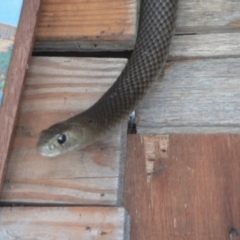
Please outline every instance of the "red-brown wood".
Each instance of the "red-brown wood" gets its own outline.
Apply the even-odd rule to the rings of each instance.
[[[124,205],[131,217],[131,240],[141,240],[145,239],[152,240],[164,239],[173,240],[191,240],[193,239],[204,240],[216,239],[221,240],[239,240],[240,227],[240,135],[225,135],[172,135],[164,137],[158,136],[136,135],[130,135],[128,141],[127,158],[125,174],[125,188]]]
[[[0,139],[0,189],[1,189],[6,168],[6,164],[13,134],[18,110],[19,102],[21,97],[22,89],[24,81],[26,69],[28,64],[29,55],[31,54],[37,18],[38,13],[40,5],[40,0],[25,0],[23,4],[21,15],[15,39],[14,47],[6,81],[6,85],[4,91],[3,100],[0,112],[0,126],[1,130]]]
[[[40,51],[107,51],[111,50],[116,51],[133,49],[136,38],[137,28],[137,19],[139,7],[139,1],[133,0],[65,0],[42,0],[42,6],[37,27],[36,42],[34,46],[35,50]]]

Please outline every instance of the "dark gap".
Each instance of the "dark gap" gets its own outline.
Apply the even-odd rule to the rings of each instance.
[[[15,202],[4,202],[0,203],[0,208],[3,207],[37,207],[41,208],[48,207],[82,207],[97,207],[99,208],[106,207],[106,205],[100,204],[96,205],[95,203],[89,204],[79,204],[73,203],[75,204],[63,203],[33,203]]]
[[[130,134],[136,134],[137,132],[137,128],[135,120],[136,120],[136,116],[135,109],[128,117],[128,126],[127,133]]]
[[[197,35],[197,33],[175,33],[175,36],[184,36],[193,35]]]
[[[127,135],[128,134],[137,134],[137,128],[135,123],[133,124],[128,123]]]
[[[37,56],[42,57],[46,56],[57,57],[87,57],[106,58],[126,58],[128,59],[131,55],[132,51],[126,51],[112,52],[108,51],[98,52],[76,52],[72,51],[68,52],[50,51],[45,51],[41,52],[34,52],[33,51],[32,56]]]
[[[238,231],[234,228],[231,228],[229,231],[229,233],[230,239],[234,239],[238,237],[239,235]]]

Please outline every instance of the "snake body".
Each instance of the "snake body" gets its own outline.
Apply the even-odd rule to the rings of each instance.
[[[116,81],[110,88],[95,104],[85,111],[64,121],[58,123],[41,132],[39,140],[37,145],[37,149],[40,155],[48,157],[53,157],[69,151],[76,148],[82,148],[94,142],[115,126],[130,113],[149,88],[152,83],[160,74],[166,60],[174,30],[176,16],[177,4],[178,0],[142,0],[141,4],[139,28],[136,44],[133,52],[126,66]]]

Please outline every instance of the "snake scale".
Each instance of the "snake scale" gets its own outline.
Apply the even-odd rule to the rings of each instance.
[[[97,140],[107,132],[117,125],[122,120],[128,116],[149,88],[152,83],[156,80],[165,64],[174,30],[178,0],[141,0],[139,29],[137,39],[134,50],[127,64],[122,72],[115,82],[110,88],[95,104],[85,111],[64,121],[55,124],[47,129],[42,131],[38,140],[37,149],[40,155],[47,157],[53,157],[64,153],[76,148],[83,148]]]

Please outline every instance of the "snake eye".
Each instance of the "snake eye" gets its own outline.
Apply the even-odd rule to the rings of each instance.
[[[65,143],[66,139],[67,139],[65,134],[60,134],[57,139],[58,143],[61,144]]]

